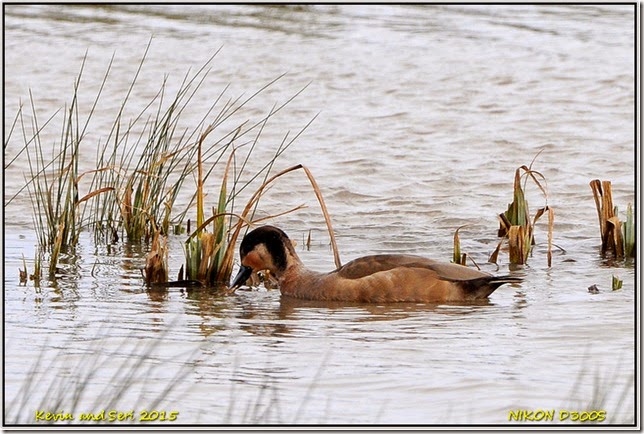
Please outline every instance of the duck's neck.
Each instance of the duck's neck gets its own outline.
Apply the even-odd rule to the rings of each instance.
[[[302,291],[308,291],[319,283],[319,279],[323,276],[323,273],[316,272],[309,269],[304,265],[298,257],[294,257],[290,256],[288,261],[286,269],[281,272],[276,276],[279,282],[280,290],[282,294],[290,295],[299,297],[298,293]]]
[[[278,270],[275,274],[281,285],[285,281],[291,280],[302,274],[307,274],[310,272],[303,263],[300,259],[295,252],[290,252],[287,255],[286,267],[282,270]]]

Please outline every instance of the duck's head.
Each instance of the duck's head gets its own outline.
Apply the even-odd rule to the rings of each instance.
[[[232,282],[230,289],[233,290],[244,284],[250,277],[252,273],[265,270],[269,270],[275,277],[279,278],[294,259],[299,260],[291,241],[283,231],[273,226],[262,226],[248,233],[244,238],[240,246],[240,256],[241,264],[239,272]]]

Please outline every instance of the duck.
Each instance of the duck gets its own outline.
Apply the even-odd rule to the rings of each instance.
[[[240,268],[228,291],[233,292],[246,283],[253,273],[268,271],[277,280],[281,295],[305,300],[377,303],[410,302],[428,303],[463,302],[486,299],[502,284],[522,282],[521,278],[507,275],[496,276],[458,264],[441,262],[415,255],[403,254],[382,254],[366,256],[353,260],[330,272],[324,273],[310,270],[303,263],[295,251],[294,244],[284,231],[274,226],[261,226],[247,233],[240,244]]]

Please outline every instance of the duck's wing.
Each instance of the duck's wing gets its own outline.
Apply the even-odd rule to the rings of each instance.
[[[339,277],[350,279],[358,279],[378,272],[385,271],[397,268],[414,268],[427,269],[433,271],[439,279],[450,281],[466,281],[488,277],[491,275],[458,264],[444,263],[425,258],[420,256],[410,255],[373,255],[359,258],[348,263],[335,271]]]

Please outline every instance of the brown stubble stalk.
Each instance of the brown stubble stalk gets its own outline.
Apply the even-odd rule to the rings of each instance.
[[[145,274],[144,272],[145,281],[148,286],[157,283],[164,283],[168,281],[168,261],[167,238],[161,234],[159,230],[155,230],[150,252],[146,257]]]
[[[595,179],[590,182],[590,186],[592,191],[598,215],[602,243],[601,250],[601,254],[604,255],[610,252],[614,253],[616,257],[623,257],[624,254],[621,223],[616,215],[616,211],[613,205],[611,181],[602,181]]]
[[[608,195],[606,190],[602,188],[602,184],[608,187],[608,191],[610,191],[610,185],[605,180],[603,184],[598,178],[594,180],[590,181],[590,187],[592,191],[596,207],[600,229],[600,233],[602,242],[602,252],[606,252],[608,243],[607,230],[607,222],[610,217],[608,214],[609,212],[606,208],[607,204],[611,202],[613,198]],[[611,204],[610,208],[612,211],[612,203]]]
[[[523,240],[522,226],[514,225],[510,226],[507,232],[509,255],[509,259],[511,264],[523,264],[524,262],[522,252],[524,247],[522,242]]]

